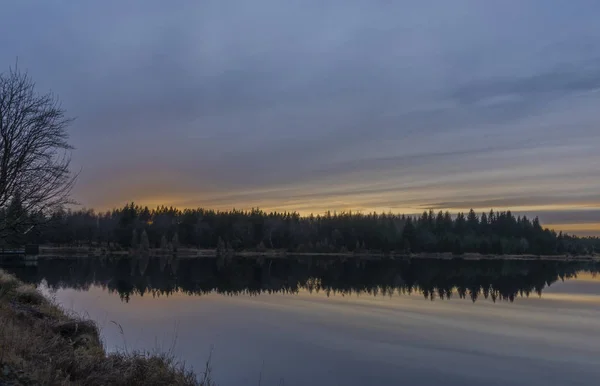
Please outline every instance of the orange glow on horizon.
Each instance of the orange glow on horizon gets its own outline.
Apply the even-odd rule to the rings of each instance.
[[[544,226],[557,231],[561,231],[564,233],[574,234],[584,236],[600,236],[600,222],[598,223],[577,223],[555,224],[544,224]]]
[[[225,211],[234,209],[241,210],[249,210],[257,208],[267,212],[276,211],[296,212],[302,216],[321,215],[327,212],[336,213],[348,212],[357,213],[394,213],[410,215],[418,215],[430,209],[420,205],[399,205],[394,207],[386,206],[369,206],[367,202],[351,200],[339,200],[331,198],[326,200],[290,200],[286,202],[278,200],[263,200],[246,204],[237,204],[203,205],[201,201],[195,202],[182,195],[177,195],[146,198],[132,201],[137,205],[146,206],[152,209],[161,206],[173,207],[178,209],[195,208],[201,208]],[[575,221],[563,222],[544,222],[543,217],[544,211],[577,211],[598,210],[600,204],[592,205],[586,203],[581,205],[538,205],[503,207],[494,207],[493,211],[504,211],[509,210],[515,213],[529,213],[540,216],[543,226],[556,231],[583,236],[600,236],[600,222],[579,222]],[[441,209],[437,208],[433,212],[444,211],[449,211],[453,213],[461,212],[466,213],[471,208],[454,208],[450,207]],[[104,211],[122,207],[131,201],[122,204],[95,208],[100,211]],[[478,214],[490,212],[490,208],[483,208],[473,207]],[[211,201],[210,197],[207,201]]]

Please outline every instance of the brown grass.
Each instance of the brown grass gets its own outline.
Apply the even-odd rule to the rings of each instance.
[[[187,370],[169,354],[142,352],[124,352],[107,354],[101,342],[98,328],[93,322],[69,315],[46,298],[33,287],[25,285],[12,276],[0,270],[0,384],[27,385],[33,384],[50,385],[212,385],[210,378],[210,367],[208,363],[202,380],[198,380],[195,374]]]

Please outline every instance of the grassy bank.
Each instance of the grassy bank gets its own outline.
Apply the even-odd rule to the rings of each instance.
[[[203,377],[204,381],[198,381],[197,377],[168,355],[139,352],[129,353],[113,353],[107,354],[101,342],[97,326],[92,322],[66,313],[60,308],[47,299],[33,287],[21,283],[14,277],[0,270],[0,384],[25,385],[37,384],[52,385],[211,385],[209,374]]]

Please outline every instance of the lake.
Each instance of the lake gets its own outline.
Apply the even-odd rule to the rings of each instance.
[[[600,378],[600,276],[600,263],[523,260],[447,260],[425,259],[402,260],[328,259],[320,256],[283,259],[188,259],[166,258],[76,259],[44,259],[29,265],[11,264],[4,267],[24,281],[35,284],[64,307],[97,321],[108,350],[158,349],[171,352],[199,373],[210,353],[214,379],[221,385],[461,385],[597,385]]]

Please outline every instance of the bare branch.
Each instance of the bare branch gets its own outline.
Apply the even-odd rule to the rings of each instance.
[[[69,196],[77,176],[70,172],[70,153],[72,148],[68,143],[68,134],[66,129],[72,120],[65,116],[65,112],[61,107],[57,98],[52,94],[38,94],[35,90],[35,84],[28,75],[15,67],[0,75],[0,215],[0,237],[7,231],[13,231],[23,225],[31,226],[32,212],[38,220],[61,208],[70,202]],[[20,213],[15,214],[15,208],[19,208]],[[11,208],[13,212],[12,217],[8,215]]]

